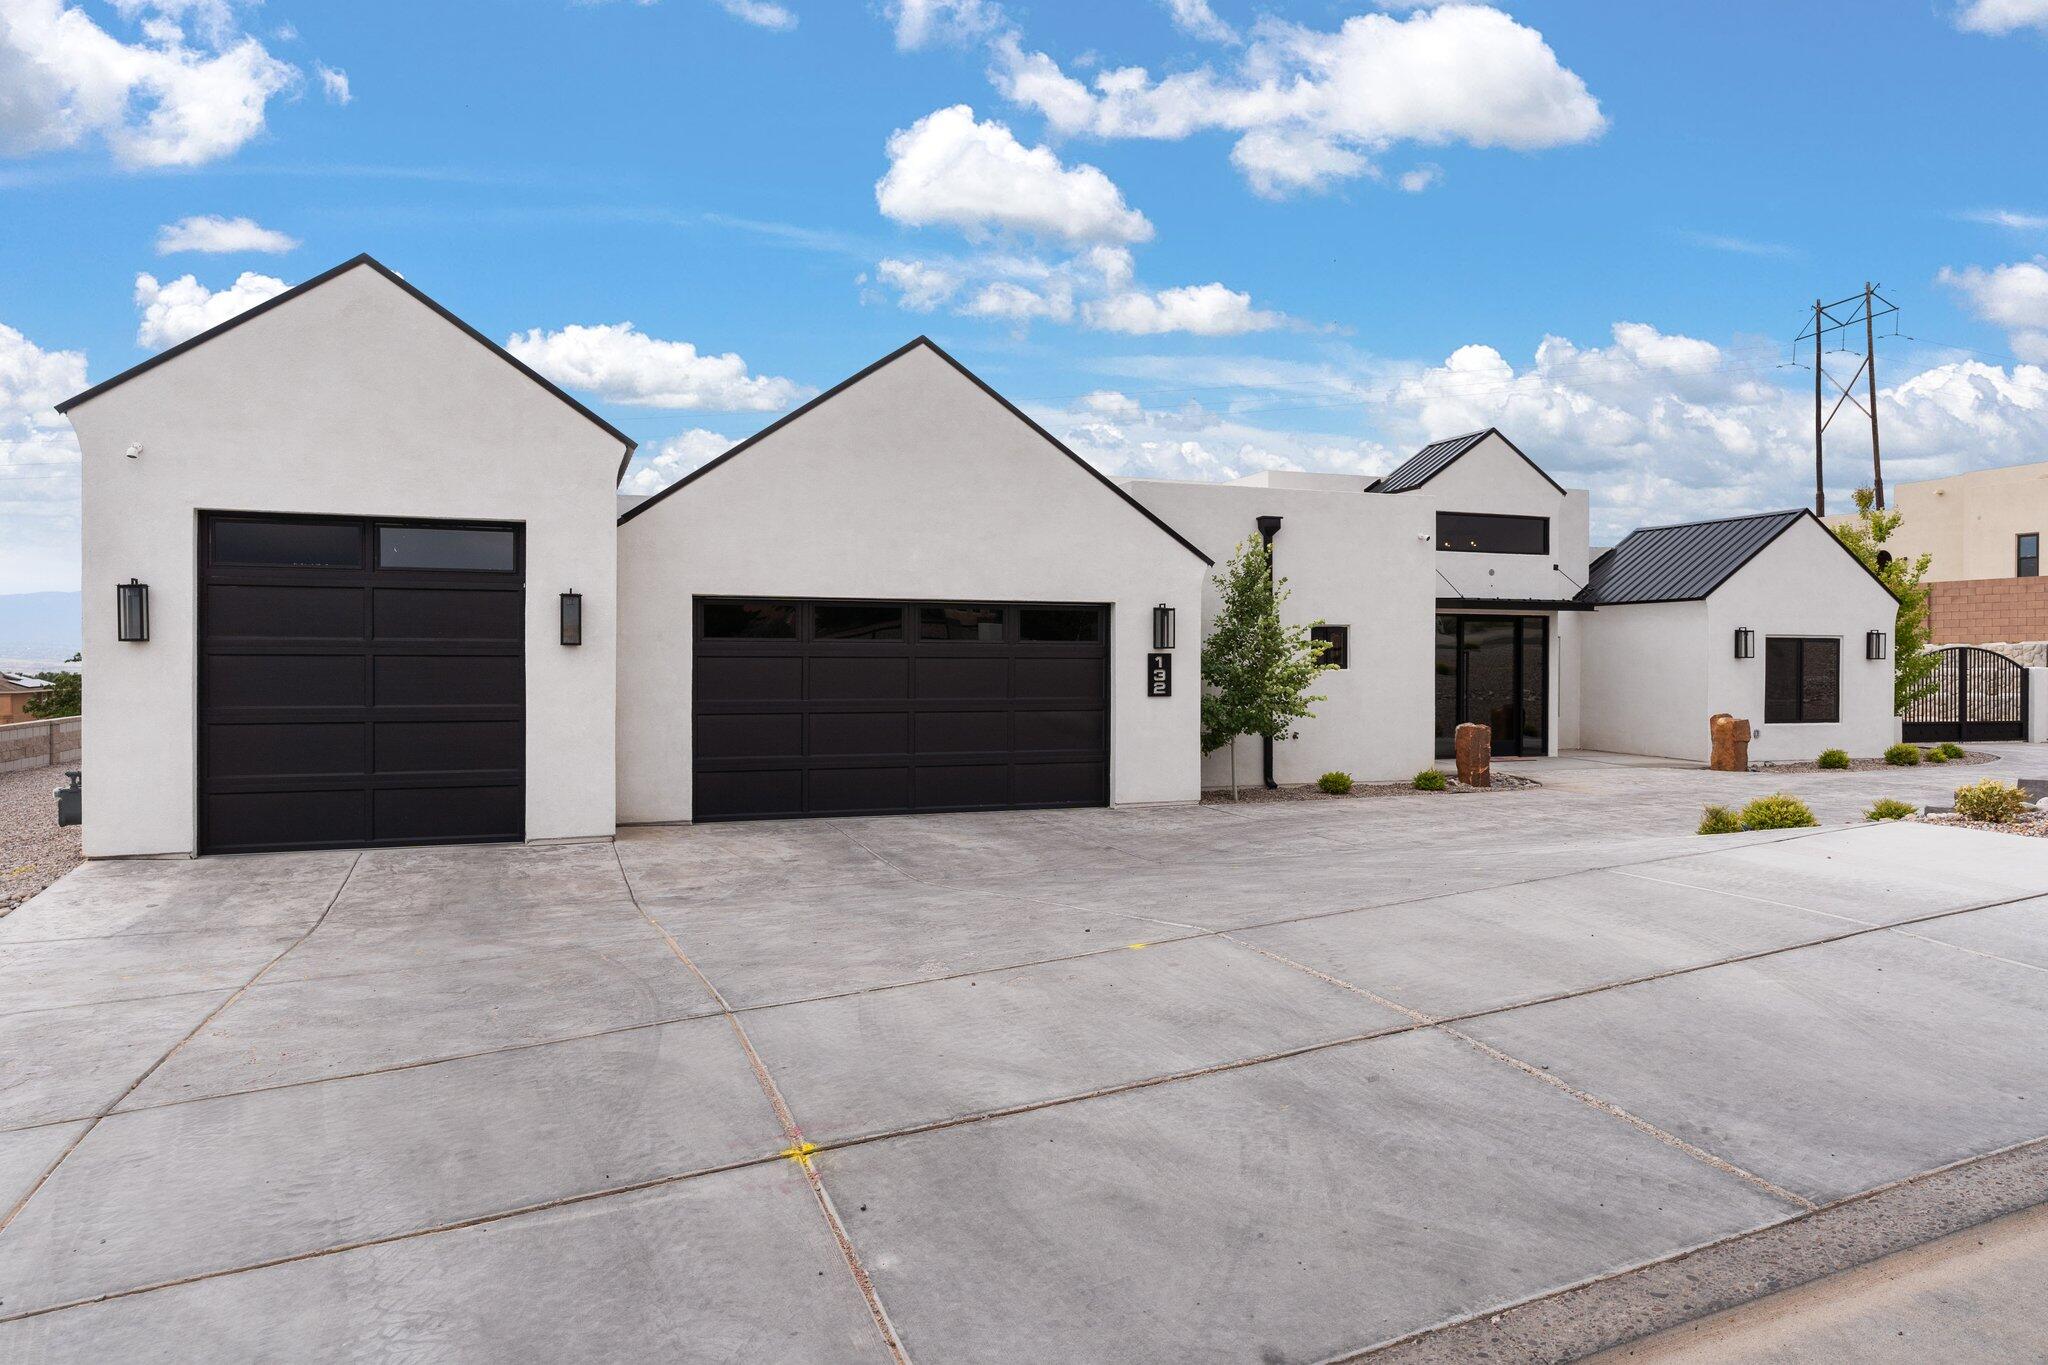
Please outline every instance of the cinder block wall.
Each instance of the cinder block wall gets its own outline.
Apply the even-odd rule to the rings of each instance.
[[[0,774],[44,767],[76,767],[81,755],[81,719],[74,717],[32,721],[0,726]]]
[[[1937,644],[1982,644],[1995,642],[2048,640],[2048,578],[2001,578],[1937,582],[1930,584],[1930,628],[1932,641]]]

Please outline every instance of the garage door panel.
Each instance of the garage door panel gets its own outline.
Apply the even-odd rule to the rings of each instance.
[[[1098,607],[959,606],[706,600],[695,603],[695,819],[708,820],[1106,803],[1108,763],[1106,609]],[[869,615],[889,627],[885,639],[819,638],[817,623],[857,625]],[[735,627],[771,615],[776,631],[754,637]],[[1034,610],[1032,632],[1007,627]],[[900,617],[919,623],[907,636],[893,629]]]
[[[236,514],[207,517],[201,530],[200,804],[202,852],[520,838],[524,819],[523,574],[384,567],[356,549],[374,542],[369,520]],[[392,522],[407,533],[473,532],[519,543],[519,528]]]
[[[328,778],[362,773],[365,759],[365,726],[359,722],[324,723],[294,723],[213,724],[206,727],[204,755],[207,773],[217,778]]]
[[[814,656],[808,660],[809,676],[808,699],[813,701],[902,700],[908,696],[910,658],[902,654],[867,657],[832,654]]]
[[[520,706],[524,695],[523,658],[517,655],[460,655],[456,656],[378,655],[373,660],[374,693],[377,704],[384,707],[441,708],[463,706]]]
[[[1015,699],[1021,701],[1085,700],[1098,701],[1104,696],[1104,664],[1101,658],[1041,657],[1018,657],[1014,673]]]
[[[810,742],[808,752],[813,757],[900,755],[907,751],[911,717],[906,712],[813,712],[809,717]]]
[[[326,654],[304,655],[208,653],[203,659],[201,686],[209,707],[216,710],[274,707],[285,699],[298,708],[337,707],[361,707],[367,701],[363,660],[358,654]]]
[[[518,720],[496,721],[380,722],[374,726],[375,773],[479,772],[515,773],[521,768],[523,753],[523,726]]]
[[[379,587],[374,590],[373,614],[375,639],[382,640],[432,640],[445,643],[507,644],[523,638],[523,592],[517,588],[472,590],[443,588],[399,588]]]
[[[365,792],[360,787],[323,790],[209,794],[202,800],[202,817],[209,834],[209,850],[219,853],[283,848],[344,847],[370,842]]]
[[[693,727],[695,751],[699,760],[798,758],[804,753],[804,717],[800,712],[779,713],[698,714]]]
[[[351,586],[317,587],[298,585],[262,585],[239,583],[208,585],[205,600],[205,627],[210,639],[322,640],[361,640],[364,632],[364,588]]]
[[[694,695],[700,705],[730,701],[797,700],[803,697],[804,660],[796,656],[736,657],[721,655],[699,655],[694,666]]]

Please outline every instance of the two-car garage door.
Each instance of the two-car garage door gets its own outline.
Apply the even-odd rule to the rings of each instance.
[[[524,549],[522,528],[510,525],[214,514],[201,521],[199,843],[210,852],[519,839],[524,831]]]
[[[1095,805],[1108,802],[1108,608],[1097,604],[746,600],[703,597],[694,603],[694,818],[701,820]]]

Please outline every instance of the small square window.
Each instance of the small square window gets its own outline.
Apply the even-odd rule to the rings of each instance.
[[[1324,642],[1329,646],[1322,653],[1319,660],[1323,665],[1337,669],[1348,669],[1348,625],[1319,625],[1311,627],[1309,636],[1312,640]]]
[[[2027,533],[2017,536],[2017,563],[2016,572],[2018,577],[2034,577],[2039,575],[2039,533]]]
[[[1096,608],[1025,608],[1020,610],[1020,639],[1029,642],[1095,642],[1101,639],[1101,612]]]

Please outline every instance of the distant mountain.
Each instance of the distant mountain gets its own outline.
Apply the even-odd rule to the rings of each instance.
[[[81,649],[81,593],[75,591],[0,594],[0,659],[53,662],[65,660]]]

